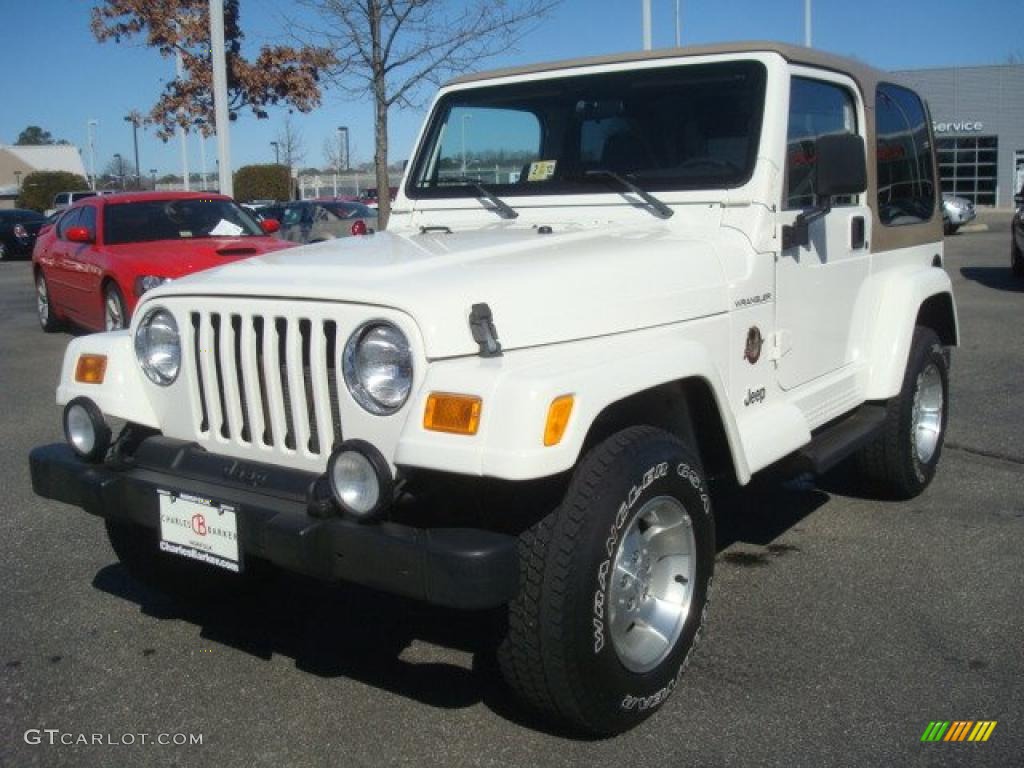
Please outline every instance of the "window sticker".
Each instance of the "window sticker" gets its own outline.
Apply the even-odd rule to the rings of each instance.
[[[539,161],[531,162],[528,174],[528,182],[545,181],[551,179],[554,175],[557,161],[553,160]]]
[[[239,236],[244,230],[242,227],[223,219],[210,231],[210,236]]]

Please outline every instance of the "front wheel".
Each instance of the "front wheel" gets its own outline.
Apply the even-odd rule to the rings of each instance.
[[[103,290],[104,304],[104,327],[106,331],[120,330],[127,327],[128,321],[126,305],[122,293],[116,284],[110,283]]]
[[[941,454],[948,420],[949,394],[949,367],[948,356],[935,332],[919,325],[914,332],[901,392],[887,403],[886,421],[879,436],[857,454],[857,462],[861,472],[876,483],[884,495],[899,499],[910,499],[920,494],[932,481]]]
[[[714,525],[707,486],[695,451],[672,435],[655,428],[637,427],[619,432],[593,448],[579,463],[562,504],[520,537],[520,593],[509,607],[509,628],[499,648],[499,660],[505,680],[526,703],[577,729],[602,736],[623,732],[645,720],[671,696],[701,634],[711,593],[715,547]]]
[[[54,314],[50,298],[48,284],[41,270],[36,273],[35,282],[37,305],[37,316],[41,327],[44,332],[51,333],[60,330],[61,324]]]

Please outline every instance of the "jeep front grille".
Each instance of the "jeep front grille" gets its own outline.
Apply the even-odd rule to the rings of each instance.
[[[311,457],[326,456],[342,438],[339,399],[339,351],[338,324],[332,320],[227,312],[191,312],[183,341],[192,353],[186,355],[186,373],[193,389],[198,435],[249,446],[302,453]]]

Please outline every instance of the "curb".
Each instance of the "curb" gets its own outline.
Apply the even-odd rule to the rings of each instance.
[[[985,232],[990,230],[990,225],[982,223],[978,223],[976,224],[971,224],[960,226],[957,233],[966,233]]]

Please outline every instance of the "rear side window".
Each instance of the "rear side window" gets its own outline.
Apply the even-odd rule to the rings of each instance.
[[[58,193],[54,198],[54,205],[64,205],[68,204],[69,200],[69,193]]]
[[[797,77],[791,79],[790,105],[788,122],[785,179],[785,209],[805,209],[815,206],[817,194],[814,188],[817,139],[823,136],[837,134],[856,134],[857,129],[854,99],[848,90],[837,84]],[[849,198],[833,200],[833,204],[849,203]]]
[[[935,193],[931,147],[925,108],[920,98],[908,89],[884,82],[878,86],[876,93],[876,139],[878,198],[878,215],[883,225],[894,226],[920,223],[931,219],[934,211]]]

